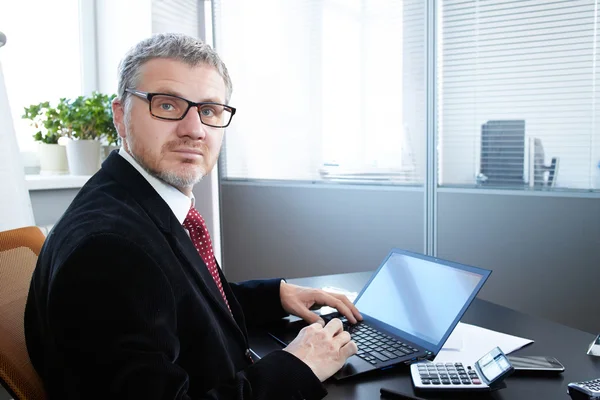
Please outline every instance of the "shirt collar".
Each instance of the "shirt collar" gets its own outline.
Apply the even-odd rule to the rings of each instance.
[[[174,187],[155,177],[149,174],[122,146],[118,154],[130,163],[148,182],[155,190],[158,194],[168,205],[179,222],[182,225],[191,207],[194,206],[195,200],[193,193],[192,193],[191,198],[187,196]]]

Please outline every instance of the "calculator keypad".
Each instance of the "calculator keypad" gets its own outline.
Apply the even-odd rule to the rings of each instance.
[[[482,388],[487,388],[487,384],[483,383],[475,369],[470,366],[464,366],[461,362],[451,363],[419,363],[411,366],[411,370],[414,384],[420,388],[443,389],[451,389],[468,388],[475,389]]]
[[[600,391],[600,379],[595,379],[597,380],[593,380],[584,382],[580,382],[579,384],[593,391],[597,391],[596,392]]]

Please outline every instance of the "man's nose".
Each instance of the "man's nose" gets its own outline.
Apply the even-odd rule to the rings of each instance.
[[[194,140],[199,140],[205,138],[207,133],[207,127],[201,121],[199,113],[197,107],[191,107],[188,111],[186,115],[180,122],[178,128],[178,134],[181,138],[187,136]]]

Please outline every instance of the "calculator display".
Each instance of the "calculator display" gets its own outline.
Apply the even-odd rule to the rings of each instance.
[[[480,359],[476,364],[481,373],[486,380],[491,383],[501,376],[506,372],[511,369],[511,365],[504,354],[500,349],[496,348],[487,354]]]

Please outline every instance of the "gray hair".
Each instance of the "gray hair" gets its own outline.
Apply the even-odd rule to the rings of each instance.
[[[124,89],[135,87],[139,82],[142,65],[148,61],[158,58],[167,58],[177,60],[192,66],[206,65],[214,67],[223,79],[226,87],[226,98],[225,103],[229,102],[232,91],[232,83],[225,65],[218,55],[210,46],[199,39],[186,35],[174,33],[160,33],[140,42],[129,50],[119,65],[118,96],[124,104],[124,109],[129,110],[129,94]]]

